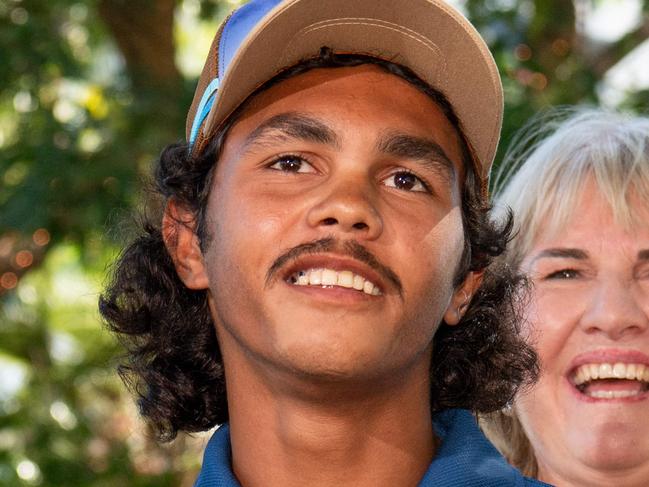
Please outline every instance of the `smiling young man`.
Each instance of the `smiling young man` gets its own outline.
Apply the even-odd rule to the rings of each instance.
[[[512,304],[516,280],[505,271],[494,273],[487,266],[505,247],[510,227],[496,228],[489,219],[485,189],[502,122],[502,94],[497,69],[482,39],[462,16],[443,2],[427,0],[380,2],[373,0],[267,0],[250,2],[229,17],[216,35],[188,117],[188,143],[167,147],[160,159],[155,178],[165,203],[163,216],[125,250],[99,306],[103,316],[130,349],[121,373],[138,394],[140,410],[165,440],[182,431],[202,431],[223,423],[208,444],[197,485],[299,486],[523,485],[531,482],[506,464],[478,430],[472,414],[502,408],[536,372],[535,354],[519,340]]]

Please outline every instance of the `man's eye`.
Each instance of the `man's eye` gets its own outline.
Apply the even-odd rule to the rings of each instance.
[[[572,269],[563,269],[551,273],[546,276],[545,279],[552,279],[556,280],[563,279],[574,279],[580,276],[579,271]]]
[[[301,157],[293,155],[287,155],[277,158],[269,167],[272,169],[280,171],[298,173],[311,173],[315,171],[312,165],[307,162]]]
[[[384,180],[384,184],[389,187],[393,187],[401,190],[417,192],[429,192],[429,189],[423,181],[413,173],[406,171],[401,171],[392,174]]]

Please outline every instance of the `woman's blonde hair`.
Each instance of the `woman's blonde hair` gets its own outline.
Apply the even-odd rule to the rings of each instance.
[[[515,137],[494,179],[496,215],[503,215],[510,207],[515,215],[517,234],[509,247],[507,262],[518,265],[522,256],[529,251],[540,230],[552,232],[562,228],[570,218],[589,176],[593,176],[597,187],[611,206],[615,221],[628,226],[636,220],[634,208],[629,202],[630,187],[641,201],[649,201],[649,118],[621,114],[594,108],[559,108],[540,114]]]
[[[516,227],[515,235],[503,257],[506,264],[516,269],[529,251],[541,231],[553,233],[564,227],[570,218],[587,181],[592,177],[598,190],[610,204],[615,221],[628,227],[639,220],[630,196],[649,203],[649,118],[622,114],[593,108],[560,108],[538,115],[514,139],[494,180],[496,217],[505,216],[510,208],[514,215]],[[510,409],[481,417],[481,425],[489,437],[511,463],[528,476],[537,476],[537,465],[533,449],[517,416],[515,403]]]

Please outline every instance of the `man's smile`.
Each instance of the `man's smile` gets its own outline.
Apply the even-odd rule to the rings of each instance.
[[[288,284],[301,287],[338,288],[349,290],[371,296],[380,296],[393,290],[402,297],[403,291],[401,282],[394,271],[382,263],[362,245],[354,241],[339,243],[334,238],[326,238],[296,246],[286,252],[273,263],[267,274],[267,285],[275,278],[280,277]]]
[[[379,287],[374,284],[369,280],[365,279],[364,277],[349,270],[338,271],[328,268],[311,269],[301,270],[295,272],[290,275],[287,281],[288,283],[299,286],[310,286],[331,287],[336,286],[361,291],[369,295],[381,295]]]
[[[313,253],[303,254],[290,262],[281,273],[282,280],[294,289],[327,299],[340,300],[346,296],[354,301],[380,298],[390,294],[398,294],[395,286],[377,269],[348,255],[334,252]]]

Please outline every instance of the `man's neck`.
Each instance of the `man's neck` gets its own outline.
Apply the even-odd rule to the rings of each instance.
[[[387,383],[375,382],[364,391],[362,386],[349,387],[343,384],[313,385],[314,394],[310,394],[305,383],[306,394],[296,394],[284,389],[270,388],[267,380],[257,380],[246,372],[246,367],[237,367],[236,379],[229,377],[228,390],[233,466],[234,472],[244,487],[267,486],[331,486],[415,486],[425,473],[436,451],[429,402],[428,364],[422,362]]]

